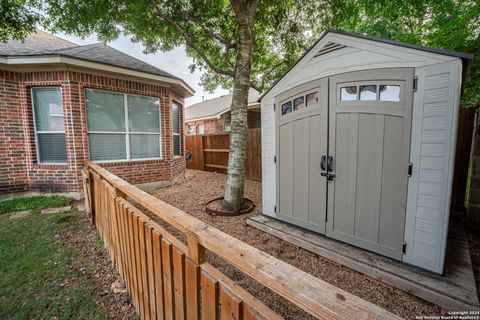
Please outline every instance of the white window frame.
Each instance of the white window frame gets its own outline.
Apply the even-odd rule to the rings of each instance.
[[[96,134],[125,135],[126,151],[126,158],[124,159],[96,160],[92,160],[92,162],[97,163],[106,163],[129,162],[143,161],[154,160],[159,160],[163,159],[162,140],[161,105],[161,101],[159,97],[153,96],[133,94],[101,89],[91,88],[85,88],[85,99],[87,95],[87,90],[98,91],[119,94],[123,95],[125,120],[125,131],[92,131],[88,130],[88,123],[87,124],[87,132],[88,146],[90,149],[89,139],[90,139],[89,134]],[[128,106],[128,96],[150,97],[158,100],[159,104],[159,132],[138,132],[130,131],[129,127]],[[159,144],[160,156],[158,157],[139,158],[131,159],[130,148],[130,134],[135,135],[159,135]],[[87,121],[88,122],[88,116],[87,103],[85,100],[85,109]],[[89,159],[90,157],[90,150],[89,151]]]
[[[172,140],[173,152],[173,156],[176,157],[183,157],[182,142],[182,136],[181,132],[183,128],[183,124],[181,122],[181,115],[180,113],[182,105],[174,101],[172,101],[171,109],[172,113],[172,136],[173,142]],[[178,109],[178,114],[179,132],[175,133],[173,126],[174,121],[173,116],[174,116],[173,109],[173,104],[177,105]],[[175,136],[179,136],[179,144],[180,154],[176,155],[175,152]]]
[[[60,165],[60,166],[68,164],[68,150],[66,150],[67,158],[67,162],[43,162],[40,156],[38,138],[38,134],[45,134],[49,133],[54,134],[64,134],[65,140],[65,148],[66,146],[66,142],[65,119],[65,113],[63,103],[63,92],[61,86],[39,86],[35,87],[30,87],[30,96],[31,100],[32,110],[34,129],[35,142],[36,156],[37,163],[43,165]],[[35,105],[33,91],[36,89],[60,89],[60,96],[62,103],[62,107],[64,122],[63,126],[64,130],[62,131],[58,130],[52,131],[37,131],[36,124]]]

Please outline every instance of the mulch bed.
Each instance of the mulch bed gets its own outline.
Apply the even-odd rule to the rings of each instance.
[[[440,308],[430,303],[399,290],[391,288],[370,280],[361,274],[352,270],[330,262],[312,253],[289,244],[275,237],[245,224],[246,217],[260,213],[262,196],[260,182],[246,181],[245,190],[245,196],[252,200],[256,206],[252,213],[234,217],[212,216],[206,214],[204,207],[207,201],[223,195],[226,176],[222,174],[192,170],[187,170],[185,179],[180,183],[170,187],[155,190],[150,192],[156,197],[245,242],[265,252],[331,284],[369,301],[402,317],[411,318],[421,315],[440,315]],[[273,310],[287,319],[303,319],[309,317],[303,311],[264,287],[238,270],[229,265],[219,258],[209,254],[208,260],[217,268],[259,299]]]

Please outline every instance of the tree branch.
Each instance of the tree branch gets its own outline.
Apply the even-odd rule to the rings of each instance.
[[[174,29],[181,34],[184,39],[186,44],[196,52],[203,60],[211,70],[219,74],[227,76],[234,77],[234,70],[226,70],[218,67],[209,59],[205,53],[195,42],[190,36],[187,31],[186,31],[175,21],[171,19],[171,18],[164,14],[157,7],[157,16],[161,19],[168,23]]]
[[[214,32],[208,28],[197,19],[194,17],[190,15],[186,14],[189,20],[193,21],[208,35],[209,35],[220,42],[220,43],[224,44],[227,50],[230,49],[234,48],[237,46],[236,42],[232,41],[231,39],[229,40],[223,37],[219,34]]]

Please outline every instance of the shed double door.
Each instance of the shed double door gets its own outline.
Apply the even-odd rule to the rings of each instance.
[[[333,76],[283,94],[278,100],[277,162],[277,217],[283,220],[365,249],[396,259],[401,260],[403,241],[408,179],[413,85],[413,68],[398,68],[354,72]],[[319,92],[319,103],[309,110],[308,102],[304,109],[294,110],[295,100],[313,89]],[[290,100],[292,104],[292,112],[284,113]]]

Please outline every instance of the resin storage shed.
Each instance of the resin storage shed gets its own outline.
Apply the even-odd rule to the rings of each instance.
[[[262,135],[263,214],[325,235],[332,238],[438,273],[443,273],[453,172],[459,101],[462,80],[470,55],[419,46],[328,29],[322,36],[282,78],[261,97]]]

